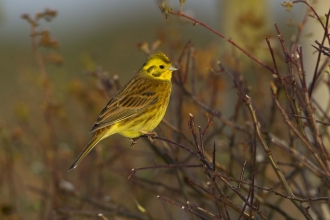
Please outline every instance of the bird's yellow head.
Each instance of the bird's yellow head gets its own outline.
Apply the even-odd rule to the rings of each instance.
[[[160,52],[156,52],[148,57],[147,61],[144,64],[142,68],[142,72],[143,72],[154,78],[162,80],[170,81],[172,76],[172,71],[178,70],[176,68],[172,66],[170,61],[166,55]]]

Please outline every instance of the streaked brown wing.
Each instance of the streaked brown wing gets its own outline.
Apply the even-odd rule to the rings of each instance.
[[[133,116],[142,111],[150,105],[157,102],[158,98],[155,93],[150,87],[143,85],[145,81],[140,78],[135,78],[135,80],[131,80],[123,89],[119,91],[116,97],[110,100],[106,107],[102,110],[91,131],[93,133],[98,130],[105,127],[112,125],[118,122]],[[137,88],[133,90],[131,86],[136,86]],[[134,95],[129,93],[134,90]]]

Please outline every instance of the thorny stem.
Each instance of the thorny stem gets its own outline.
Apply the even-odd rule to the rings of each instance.
[[[276,23],[274,25],[276,30],[278,34],[278,37],[281,43],[282,49],[283,52],[286,59],[287,69],[288,67],[288,72],[291,73],[291,78],[293,78],[289,81],[292,87],[293,93],[295,94],[291,95],[289,94],[288,90],[285,85],[283,80],[279,73],[278,74],[279,79],[278,79],[284,91],[290,106],[292,112],[296,112],[298,115],[301,112],[296,100],[296,82],[294,81],[293,70],[292,71],[293,65],[296,66],[298,65],[296,63],[290,55],[288,51],[288,50],[284,44],[284,40],[282,35]],[[268,40],[267,39],[267,43],[269,48],[270,49],[273,61],[274,66],[277,70],[276,60],[273,53],[272,52],[273,51],[271,46]],[[303,128],[302,121],[301,119],[297,118],[297,123],[299,124],[300,132],[306,136],[305,132]],[[279,70],[275,71],[278,72],[278,71]]]
[[[207,218],[206,218],[200,214],[191,209],[189,206],[185,206],[172,200],[158,195],[157,198],[158,198],[166,202],[170,203],[179,207],[182,209],[191,213],[203,220],[207,220]]]
[[[261,133],[259,126],[260,126],[258,121],[256,117],[255,111],[252,106],[251,99],[250,97],[246,95],[245,99],[243,100],[247,106],[251,115],[256,133],[258,139],[271,164],[273,168],[279,179],[283,185],[286,191],[290,196],[294,198],[295,196],[292,191],[284,176],[282,172],[279,168],[272,155],[272,153],[269,148]],[[312,218],[308,212],[298,203],[294,200],[290,200],[301,212],[306,218],[307,219],[312,219]]]
[[[327,171],[326,165],[323,162],[317,153],[315,147],[311,145],[311,143],[303,136],[300,133],[290,121],[287,115],[287,114],[280,104],[277,98],[275,91],[277,89],[273,88],[276,86],[272,85],[271,88],[273,94],[273,98],[275,101],[277,108],[279,109],[281,114],[284,119],[284,121],[291,129],[301,140],[310,151],[313,155],[317,161],[324,171]],[[328,172],[326,177],[329,178],[329,175]]]
[[[327,165],[328,162],[328,153],[325,148],[320,137],[320,136],[316,121],[315,116],[310,98],[307,91],[306,84],[303,84],[303,89],[304,97],[306,105],[306,109],[308,114],[311,119],[311,125],[314,135],[313,135],[318,149],[321,151],[321,155],[323,158],[324,163]],[[300,57],[300,64],[303,77],[305,79],[304,74],[303,55],[301,47],[299,52],[298,50]],[[330,173],[328,166],[326,166],[327,170],[327,173]],[[306,80],[302,81],[305,82],[305,81]]]
[[[275,145],[288,152],[298,161],[300,161],[312,172],[316,175],[320,177],[322,176],[326,176],[327,175],[326,172],[325,172],[316,166],[309,160],[305,157],[301,155],[298,151],[291,147],[287,146],[287,144],[282,140],[281,140],[274,135],[270,134],[269,137],[270,135],[271,142],[275,144]]]
[[[310,84],[309,91],[309,97],[313,96],[312,95],[313,90],[315,86],[317,80],[321,74],[323,72],[318,72],[320,61],[320,60],[322,53],[321,51],[318,51],[317,62],[315,66],[314,74],[313,75],[312,83]],[[316,12],[315,12],[313,7],[309,6],[313,11],[317,18],[320,22],[324,29],[324,33],[323,38],[321,42],[321,46],[322,44],[323,46],[326,39],[327,37],[329,45],[330,43],[330,38],[328,32],[328,28],[330,16],[330,8],[327,15],[326,16],[326,24],[324,27],[323,23],[319,17]]]
[[[273,188],[262,187],[260,186],[254,185],[254,189],[255,187],[256,189],[270,192],[274,193],[276,195],[280,196],[284,198],[295,200],[299,202],[304,203],[314,201],[322,201],[326,202],[330,201],[330,196],[318,197],[314,198],[310,198],[304,199],[305,198],[292,197],[286,194],[284,194],[274,190]],[[249,181],[243,181],[230,178],[228,178],[228,180],[241,183],[242,184],[247,185],[251,185],[251,182]]]
[[[213,164],[214,161],[210,162],[203,156],[205,155],[200,154],[189,149],[182,145],[170,140],[169,139],[156,136],[152,138],[164,141],[179,147],[191,153],[192,154],[202,162],[206,168],[207,172],[207,175],[211,181],[213,175],[209,172],[216,172],[215,176],[220,176],[220,179],[226,183],[241,199],[247,203],[249,207],[253,208],[257,213],[258,214],[254,217],[257,219],[266,219],[259,209],[258,211],[255,207],[252,207],[247,199],[239,192],[227,181],[219,175],[217,171],[216,170],[214,171]],[[214,186],[217,192],[219,193],[220,197],[217,196],[218,199],[234,209],[235,210],[241,213],[241,209],[239,208],[230,201],[223,193],[219,185],[215,182],[214,182],[213,186]],[[169,166],[171,168],[178,166],[181,167],[188,166],[190,166],[185,164],[179,165],[181,164],[177,165],[173,164],[175,165],[157,165],[143,168],[141,168],[141,170],[145,169],[166,168],[166,166]],[[247,212],[242,212],[243,216],[249,218],[250,216]],[[133,169],[131,174],[130,176],[134,174],[139,168],[137,169]],[[199,167],[202,165],[194,165],[191,167]]]
[[[204,209],[203,208],[196,205],[188,201],[187,200],[187,204],[189,208],[195,209],[207,214],[214,218],[219,219],[221,219],[217,217],[217,216],[210,212]]]
[[[203,164],[171,164],[161,165],[155,164],[157,165],[152,166],[137,168],[132,169],[132,173],[128,176],[128,179],[138,171],[145,170],[154,169],[165,168],[169,169],[174,168],[184,167],[189,168],[195,168],[202,167],[205,165]]]
[[[298,115],[291,114],[293,115],[290,116],[295,117],[296,117],[308,120],[313,120],[310,118]],[[328,126],[330,126],[330,123],[321,121],[322,120],[315,120],[316,123],[318,123]]]

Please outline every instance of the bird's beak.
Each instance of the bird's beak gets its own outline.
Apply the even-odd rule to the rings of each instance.
[[[172,65],[169,69],[169,70],[174,71],[179,70],[173,66]]]

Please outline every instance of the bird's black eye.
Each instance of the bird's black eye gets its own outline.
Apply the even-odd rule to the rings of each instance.
[[[160,69],[164,69],[164,65],[160,65],[159,67]]]

